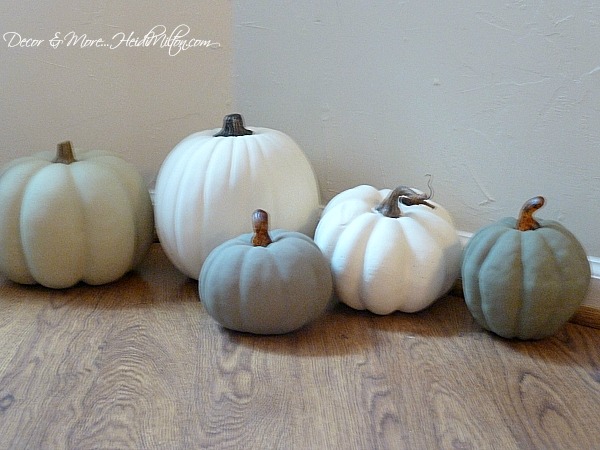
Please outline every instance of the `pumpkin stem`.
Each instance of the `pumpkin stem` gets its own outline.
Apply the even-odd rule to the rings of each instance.
[[[545,201],[544,197],[540,196],[537,196],[526,201],[524,205],[522,206],[517,224],[516,229],[520,231],[528,231],[538,229],[541,225],[533,218],[533,214],[544,205]]]
[[[54,163],[70,164],[77,161],[76,160],[73,153],[72,145],[70,141],[65,141],[57,145],[57,150],[56,157],[51,161]]]
[[[374,209],[386,217],[395,218],[401,217],[401,211],[399,206],[399,202],[408,206],[421,205],[425,205],[431,208],[435,206],[427,201],[430,197],[424,194],[419,194],[409,187],[401,185],[397,187],[387,195],[388,196]]]
[[[254,131],[245,129],[242,116],[236,113],[234,114],[230,114],[225,116],[223,120],[223,126],[221,130],[213,136],[215,137],[235,137],[247,135],[252,135]]]
[[[252,237],[252,243],[255,247],[259,246],[266,247],[273,242],[268,232],[269,225],[268,218],[268,213],[262,209],[258,209],[253,212],[252,221],[254,233]]]

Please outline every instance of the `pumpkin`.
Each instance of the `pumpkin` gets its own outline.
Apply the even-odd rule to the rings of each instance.
[[[569,320],[583,301],[587,292],[591,278],[590,266],[585,251],[574,235],[558,222],[550,220],[537,220],[532,216],[546,201],[539,195],[527,201],[522,208],[518,219],[506,218],[482,228],[474,234],[465,248],[462,270],[462,280],[465,299],[468,308],[475,319],[482,327],[506,338],[539,339],[552,335]]]
[[[202,267],[199,279],[199,296],[209,315],[224,327],[233,330],[258,334],[283,334],[299,329],[324,313],[332,295],[332,279],[328,264],[321,252],[311,238],[299,232],[278,229],[269,233],[268,214],[260,209],[253,212],[253,223],[254,233],[243,234],[220,245],[211,252]]]
[[[388,314],[394,311],[415,312],[426,308],[450,289],[459,275],[462,250],[452,219],[446,210],[419,191],[402,185],[393,190],[387,189],[379,190],[369,185],[361,185],[345,191],[335,196],[325,207],[315,233],[315,241],[330,262],[334,280],[334,288],[339,300],[355,309],[366,310],[379,314]]]
[[[0,173],[0,271],[10,280],[23,284],[39,284],[52,288],[67,288],[81,281],[94,285],[115,281],[138,264],[150,246],[153,235],[153,211],[149,193],[140,175],[133,166],[114,154],[98,151],[82,151],[74,153],[70,141],[58,145],[57,153],[45,152],[11,161]]]
[[[279,131],[266,128],[245,128],[240,114],[225,116],[223,128],[195,133],[182,140],[168,155],[158,173],[155,189],[155,217],[158,236],[167,255],[177,268],[191,278],[197,279],[204,260],[216,246],[247,231],[245,216],[249,217],[255,209],[262,208],[267,210],[276,218],[272,227],[302,232],[312,237],[318,219],[320,199],[316,178],[311,165],[298,145],[287,135]]]

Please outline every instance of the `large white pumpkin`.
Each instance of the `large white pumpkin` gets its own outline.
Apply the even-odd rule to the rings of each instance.
[[[317,181],[311,165],[298,145],[286,134],[272,129],[253,127],[244,128],[241,115],[235,114],[225,117],[223,129],[208,130],[192,134],[177,144],[164,161],[158,173],[155,189],[155,217],[157,234],[167,256],[178,269],[191,278],[198,279],[203,262],[214,248],[246,231],[248,219],[256,209],[268,210],[274,219],[272,227],[301,232],[312,237],[318,220],[320,199]]]
[[[114,281],[136,266],[147,252],[153,237],[153,211],[149,193],[135,167],[116,155],[99,151],[79,151],[74,153],[69,142],[59,144],[57,153],[43,152],[30,157],[16,159],[3,168],[0,174],[0,271],[11,280],[23,284],[40,284],[52,288],[67,288],[81,281],[95,285]]]
[[[372,186],[362,185],[340,193],[327,204],[315,233],[315,241],[330,262],[334,278],[335,291],[340,300],[356,310],[367,310],[379,314],[388,314],[394,311],[414,312],[424,309],[448,291],[460,273],[462,249],[450,215],[443,207],[428,199],[418,191],[401,186],[393,191],[389,189],[378,190]]]

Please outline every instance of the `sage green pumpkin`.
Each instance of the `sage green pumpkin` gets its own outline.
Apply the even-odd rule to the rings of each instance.
[[[101,285],[117,280],[140,263],[147,252],[153,240],[153,210],[150,196],[141,176],[134,166],[115,154],[102,151],[74,151],[70,140],[58,144],[56,152],[45,152],[16,159],[0,170],[0,272],[12,281],[23,284],[40,284],[48,288],[61,289],[73,286],[81,281],[91,285]]]
[[[541,196],[530,200],[524,205],[519,219],[505,218],[478,231],[469,241],[464,251],[462,267],[462,279],[466,303],[475,320],[483,327],[505,338],[540,339],[554,334],[567,322],[584,300],[590,283],[591,276],[589,263],[585,251],[574,235],[558,222],[550,220],[535,220],[531,215],[545,203]]]
[[[322,315],[326,309],[333,292],[332,275],[325,257],[312,239],[299,232],[278,230],[269,233],[265,211],[257,210],[254,214],[254,234],[248,233],[227,241],[210,252],[201,269],[199,280],[200,299],[209,315],[224,327],[233,330],[258,334],[282,334],[297,330]]]

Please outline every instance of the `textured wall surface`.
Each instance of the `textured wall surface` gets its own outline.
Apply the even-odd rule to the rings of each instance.
[[[163,159],[178,141],[192,132],[220,126],[222,118],[231,108],[231,6],[229,2],[179,0],[175,2],[146,2],[139,0],[120,2],[93,0],[59,0],[48,2],[25,2],[9,0],[0,3],[0,109],[2,116],[0,123],[0,163],[41,150],[53,149],[59,141],[70,139],[77,148],[115,150],[138,166],[148,183],[152,182]],[[184,51],[177,41],[193,46]],[[44,40],[39,45],[25,39]],[[143,40],[153,32],[156,39]],[[169,45],[164,37],[173,39]]]
[[[279,128],[292,136],[308,154],[318,175],[324,202],[342,190],[364,183],[382,187],[407,184],[427,190],[425,174],[432,173],[436,200],[446,206],[455,218],[458,228],[470,232],[503,216],[514,216],[524,201],[538,193],[547,197],[547,205],[538,214],[542,218],[559,220],[576,234],[590,255],[600,255],[600,234],[596,233],[600,210],[600,59],[597,49],[600,38],[600,7],[596,2],[510,1],[497,3],[396,1],[362,2],[234,2],[234,96],[237,109],[246,116],[248,124]]]
[[[289,133],[304,149],[317,171],[324,202],[340,191],[363,182],[386,188],[403,182],[426,190],[428,172],[434,175],[435,199],[449,208],[461,230],[471,231],[501,217],[515,214],[524,200],[534,195],[546,195],[548,203],[539,216],[559,220],[578,236],[590,255],[600,256],[600,236],[595,232],[600,213],[600,64],[596,43],[600,41],[600,7],[594,2],[566,2],[512,1],[490,6],[461,1],[435,5],[430,2],[275,2],[220,2],[184,0],[164,5],[135,1],[123,2],[59,0],[46,4],[8,0],[0,4],[0,110],[2,114],[0,164],[71,138],[77,147],[115,150],[136,164],[150,184],[164,157],[179,140],[194,131],[218,126],[221,116],[235,108],[244,114],[249,125],[275,127]],[[212,40],[219,46],[192,48],[170,57],[169,49],[156,44],[146,47],[83,47],[78,43],[49,45],[56,33],[99,40],[115,46],[118,32],[140,38],[160,24],[170,36],[183,23],[191,30],[184,39]],[[36,47],[18,47],[11,33],[44,41]]]

